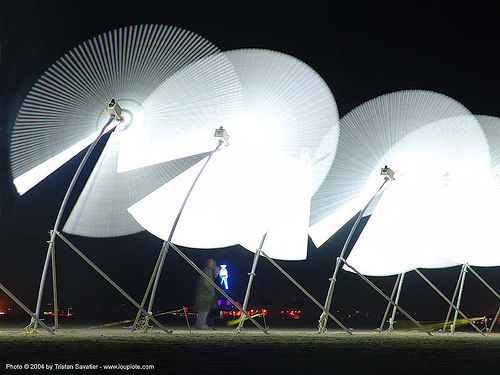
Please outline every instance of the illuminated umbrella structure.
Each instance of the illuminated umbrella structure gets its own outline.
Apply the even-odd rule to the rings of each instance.
[[[500,165],[500,119],[495,117],[483,115],[475,116],[480,122],[488,142],[491,160],[491,179],[489,183],[470,191],[468,196],[461,197],[460,206],[466,214],[455,228],[455,235],[453,245],[456,250],[452,255],[456,261],[463,265],[451,300],[460,308],[466,273],[470,271],[500,300],[500,294],[471,266],[488,267],[498,267],[500,263],[500,239],[497,234],[496,219],[500,206],[500,191],[499,187]],[[450,333],[454,333],[458,316],[456,310],[450,327]],[[491,332],[500,314],[500,307],[487,332]],[[447,314],[444,327],[446,330],[451,311],[451,306]]]
[[[244,110],[224,125],[230,133],[230,145],[216,155],[200,177],[196,179],[205,164],[201,163],[182,174],[128,209],[134,217],[146,230],[163,239],[186,260],[189,260],[174,244],[198,248],[214,248],[239,244],[256,253],[242,310],[246,310],[258,258],[261,253],[283,272],[272,258],[298,261],[307,257],[308,226],[311,195],[317,190],[328,171],[334,156],[338,137],[338,115],[335,101],[326,83],[309,66],[293,57],[278,52],[254,49],[245,49],[224,52],[235,68],[242,86]],[[152,311],[156,289],[166,253],[160,255],[143,300],[144,304],[154,279],[148,310]],[[287,276],[311,298],[309,294],[285,272]],[[192,180],[198,184],[192,189]],[[189,202],[184,198],[189,193]]]
[[[472,167],[483,182],[488,174],[489,157],[487,143],[479,123],[461,104],[443,95],[427,91],[412,90],[387,94],[369,101],[356,108],[341,119],[339,147],[328,176],[313,200],[310,234],[316,246],[320,246],[362,208],[337,261],[325,304],[326,311],[330,308],[338,271],[343,263],[359,275],[411,320],[416,321],[363,275],[383,275],[400,274],[418,267],[447,267],[457,265],[442,248],[437,252],[418,249],[418,256],[411,250],[406,251],[411,242],[398,234],[377,212],[382,212],[388,215],[405,215],[406,222],[400,218],[396,225],[423,229],[417,225],[432,221],[421,208],[425,207],[440,210],[439,206],[432,206],[425,201],[426,193],[439,195],[439,189],[451,181],[454,187],[467,180]],[[363,216],[373,213],[364,231],[369,231],[379,215],[383,232],[376,234],[385,241],[376,247],[368,240],[363,255],[357,256],[363,240],[363,232],[346,262],[345,255],[355,230]],[[395,235],[406,245],[404,252],[399,246],[397,254],[383,252],[386,248],[395,249],[389,245]],[[423,214],[413,219],[409,217],[408,204]],[[324,332],[327,320],[326,315],[321,315],[319,331]],[[379,176],[381,169],[385,178],[381,186]],[[393,181],[393,171],[398,178]],[[416,196],[410,196],[417,190]]]
[[[102,34],[81,44],[56,61],[39,79],[24,100],[13,129],[10,153],[14,183],[19,193],[23,194],[80,152],[89,146],[70,184],[60,208],[50,239],[42,275],[35,315],[39,316],[42,296],[47,272],[51,258],[54,293],[54,311],[57,325],[57,309],[54,243],[57,235],[63,240],[138,308],[137,303],[74,246],[59,231],[67,202],[81,171],[94,147],[105,133],[113,131],[64,229],[70,233],[92,237],[106,237],[130,234],[142,230],[127,213],[127,207],[202,159],[213,148],[212,133],[230,112],[239,108],[241,98],[238,79],[232,66],[213,44],[195,33],[176,27],[160,25],[140,25],[122,28]],[[117,166],[122,145],[137,138],[151,123],[158,125],[158,139],[165,139],[168,133],[180,146],[163,154],[162,164],[117,174]],[[162,103],[158,103],[151,95],[160,85],[170,91]],[[197,139],[196,147],[189,147],[192,136],[202,134],[207,140],[203,143]],[[185,144],[185,154],[179,149]]]

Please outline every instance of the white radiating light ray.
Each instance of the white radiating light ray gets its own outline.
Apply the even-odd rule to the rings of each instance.
[[[241,103],[239,80],[231,64],[224,54],[214,54],[206,57],[186,66],[171,76],[155,89],[141,105],[146,113],[147,125],[137,129],[133,137],[127,137],[123,142],[118,164],[118,171],[123,172],[188,156],[210,151],[216,147],[213,136],[215,129],[226,123],[228,118],[239,112]],[[235,124],[227,130],[232,135],[241,124]]]
[[[385,200],[380,202],[357,242],[349,258],[349,262],[360,265],[361,272],[374,275],[384,275],[393,274],[418,267],[427,268],[440,268],[467,263],[473,266],[500,266],[500,237],[495,223],[500,209],[500,191],[497,174],[499,161],[500,120],[487,116],[476,116],[479,120],[487,138],[491,162],[491,173],[485,173],[486,160],[481,161],[470,155],[475,148],[477,157],[484,147],[471,142],[471,134],[464,129],[458,129],[457,133],[466,137],[470,142],[456,143],[465,155],[469,154],[466,161],[456,158],[456,173],[450,173],[445,178],[430,180],[425,178],[409,183],[403,182],[390,187],[384,195]],[[442,155],[436,159],[438,165],[442,160]],[[441,148],[447,143],[441,140]],[[390,258],[390,262],[383,261]]]
[[[339,229],[365,205],[381,184],[379,176],[380,168],[386,164],[395,169],[384,156],[392,146],[414,131],[425,125],[447,118],[454,118],[466,123],[470,123],[471,131],[483,134],[477,122],[463,105],[450,98],[438,93],[419,90],[411,90],[391,93],[373,99],[357,107],[340,120],[340,137],[336,155],[327,177],[312,199],[310,236],[318,248]]]
[[[463,116],[444,119],[418,128],[393,146],[382,158],[396,170],[396,180],[390,183],[373,212],[348,258],[348,262],[364,274],[376,276],[389,275],[408,271],[415,268],[438,268],[454,266],[460,263],[455,260],[465,244],[463,241],[467,236],[457,228],[467,228],[468,205],[465,199],[470,198],[471,193],[488,185],[491,180],[489,172],[489,155],[485,138],[473,116]],[[378,171],[374,171],[374,179]]]
[[[175,27],[159,25],[137,25],[114,30],[100,35],[81,44],[56,61],[38,80],[26,97],[16,119],[11,139],[10,154],[12,174],[21,195],[80,151],[85,143],[104,125],[103,110],[107,100],[114,99],[142,104],[158,86],[170,78],[179,81],[174,75],[194,63],[203,65],[202,61],[210,61],[210,69],[206,66],[202,76],[194,74],[183,76],[184,81],[179,82],[177,91],[171,94],[184,93],[184,99],[192,93],[191,101],[186,106],[186,101],[178,103],[178,107],[170,107],[173,116],[189,115],[193,112],[197,117],[215,112],[211,105],[215,101],[207,102],[207,94],[191,88],[201,86],[200,81],[210,82],[210,87],[220,87],[211,94],[218,98],[219,108],[230,111],[241,105],[238,79],[231,65],[213,44],[192,32]],[[145,122],[149,121],[148,113],[144,112]],[[211,117],[211,123],[216,121]]]
[[[277,52],[261,50],[237,50],[224,53],[234,66],[242,85],[244,109],[241,114],[237,113],[229,117],[223,125],[230,135],[229,146],[215,154],[200,178],[186,205],[173,238],[175,243],[185,246],[200,248],[223,247],[239,243],[250,250],[255,251],[263,235],[267,232],[264,249],[272,258],[285,259],[305,259],[307,252],[307,233],[311,194],[320,184],[327,172],[334,156],[338,137],[338,116],[334,98],[324,81],[310,68],[299,60]],[[130,208],[130,212],[144,228],[163,239],[167,239],[181,204],[201,165],[187,171]]]
[[[113,133],[95,166],[70,215],[63,229],[67,233],[90,237],[113,237],[127,235],[144,230],[132,217],[128,212],[127,208],[179,174],[191,167],[206,156],[206,154],[197,155],[123,173],[117,173],[118,156],[120,152],[120,133]]]
[[[22,195],[48,176],[92,143],[98,135],[97,131],[58,154],[45,161],[15,178],[13,181],[18,193]]]

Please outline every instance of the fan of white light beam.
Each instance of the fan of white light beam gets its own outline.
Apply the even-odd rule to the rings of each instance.
[[[477,196],[478,191],[488,192],[491,180],[489,170],[489,156],[486,138],[473,115],[446,118],[418,128],[391,147],[381,160],[396,170],[395,181],[389,182],[365,227],[346,261],[364,275],[381,276],[396,274],[418,268],[442,268],[461,264],[457,259],[460,255],[471,251],[471,239],[481,246],[483,239],[470,237],[472,233],[477,233],[480,216],[488,211],[486,201],[491,195]]]
[[[131,171],[120,173],[116,173],[120,144],[115,141],[117,133],[112,133],[110,138],[69,216],[63,229],[67,233],[90,237],[113,237],[126,235],[139,232],[143,229],[128,212],[127,208],[138,200],[150,193],[192,166],[205,157],[206,154],[197,155]]]
[[[480,266],[491,267],[500,265],[500,237],[497,226],[498,214],[500,208],[500,119],[496,117],[481,115],[476,116],[482,127],[488,142],[491,161],[491,178],[490,183],[467,192],[468,196],[459,197],[463,200],[460,205],[463,211],[462,218],[454,229],[456,233],[454,247],[460,251],[453,252],[454,258],[460,264],[467,263],[473,266]],[[452,202],[448,202],[451,212],[455,208]],[[476,177],[472,174],[471,179]]]
[[[229,146],[215,154],[198,181],[186,205],[172,241],[184,246],[200,248],[226,247],[238,243],[255,252],[263,235],[267,232],[264,250],[272,258],[294,260],[305,259],[307,254],[308,225],[311,196],[326,174],[334,157],[338,136],[338,114],[334,98],[326,84],[316,72],[302,62],[290,56],[272,51],[249,49],[231,51],[224,53],[235,68],[240,80],[243,92],[243,111],[223,124],[230,136]],[[163,239],[167,239],[179,208],[202,163],[200,163],[128,209],[134,217],[146,230]]]
[[[436,123],[444,119],[455,118],[460,123],[470,124],[469,133],[473,132],[475,136],[474,140],[481,138],[481,147],[477,150],[478,158],[487,157],[484,135],[478,123],[464,106],[445,95],[423,90],[409,90],[387,94],[371,100],[354,109],[341,119],[339,141],[336,155],[327,177],[312,199],[310,236],[318,248],[336,232],[364,206],[383,181],[379,178],[380,168],[387,164],[400,175],[402,171],[401,165],[389,165],[390,160],[383,159],[391,148],[410,134],[427,124]],[[414,160],[403,157],[404,162],[416,165],[420,162],[432,162],[427,158]],[[434,142],[431,131],[420,142]],[[451,128],[450,135],[455,132]]]
[[[22,195],[81,151],[91,143],[107,120],[103,110],[107,101],[114,98],[122,105],[125,121],[118,126],[131,136],[138,133],[149,122],[159,117],[175,119],[164,124],[166,128],[171,128],[172,134],[179,134],[179,129],[189,128],[192,134],[199,130],[196,126],[207,126],[211,128],[223,120],[222,115],[236,108],[240,103],[239,82],[230,64],[214,45],[200,36],[177,27],[158,25],[141,25],[121,28],[100,35],[81,44],[56,61],[39,79],[28,94],[17,116],[11,139],[10,156],[14,185]],[[147,107],[143,104],[157,87],[168,82],[171,99],[163,106]],[[187,153],[182,155],[177,154],[163,161],[171,160],[195,154]],[[184,137],[178,137],[176,141],[183,142],[191,135],[187,131]],[[197,120],[193,126],[193,119]]]

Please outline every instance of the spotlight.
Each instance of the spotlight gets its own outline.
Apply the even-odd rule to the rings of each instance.
[[[385,176],[384,179],[389,180],[394,180],[394,171],[386,166],[384,166],[381,170],[380,175]]]
[[[121,121],[122,121],[121,112],[122,110],[119,104],[113,99],[107,103],[105,110],[105,111],[108,116],[114,116],[116,120]]]
[[[223,141],[226,146],[228,145],[228,142],[229,136],[226,130],[221,126],[221,127],[215,130],[215,132],[214,137],[218,138],[222,141]]]

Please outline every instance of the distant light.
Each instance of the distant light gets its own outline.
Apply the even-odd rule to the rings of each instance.
[[[220,266],[219,277],[221,278],[220,285],[223,285],[226,290],[228,290],[228,279],[229,275],[228,274],[227,265],[223,264],[221,265]]]
[[[231,305],[229,304],[231,304],[229,300],[226,300],[226,305],[229,306]]]
[[[222,305],[222,300],[218,299],[220,300],[217,300],[217,305],[220,306]]]

